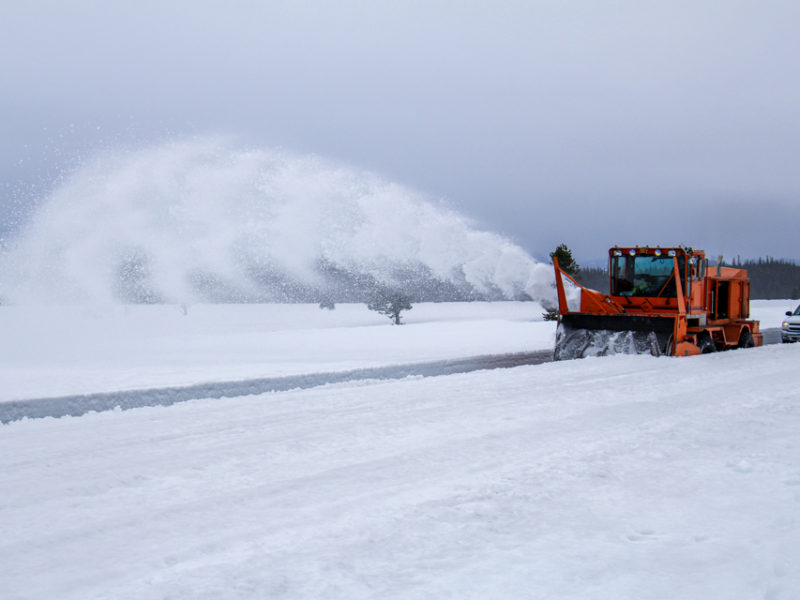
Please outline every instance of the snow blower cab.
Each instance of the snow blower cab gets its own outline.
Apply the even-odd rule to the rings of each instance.
[[[763,343],[758,321],[749,320],[750,283],[745,270],[722,266],[721,256],[716,267],[709,267],[704,252],[682,247],[615,247],[609,250],[609,293],[605,294],[582,286],[560,269],[556,257],[554,263],[559,310],[554,359],[559,360],[620,353],[686,356],[739,347],[759,346]],[[565,288],[565,278],[571,285],[570,295]]]

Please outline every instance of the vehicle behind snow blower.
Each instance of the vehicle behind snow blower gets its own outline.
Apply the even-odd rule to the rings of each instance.
[[[583,287],[559,267],[557,258],[553,258],[559,307],[554,359],[561,360],[621,353],[686,356],[734,348],[745,348],[762,345],[763,340],[758,321],[749,320],[750,283],[745,270],[721,266],[721,256],[716,266],[710,269],[704,252],[682,247],[616,247],[609,249],[609,295]],[[577,286],[580,296],[579,311],[569,310],[563,277]]]

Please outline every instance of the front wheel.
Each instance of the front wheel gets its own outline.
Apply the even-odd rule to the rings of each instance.
[[[745,329],[741,333],[737,347],[741,349],[744,348],[750,348],[754,347],[754,340],[752,335],[749,330]]]
[[[713,341],[711,337],[707,332],[702,332],[698,337],[697,346],[699,347],[701,354],[711,353],[716,351],[716,346]]]
[[[674,339],[672,335],[671,335],[668,340],[667,345],[666,343],[664,354],[667,356],[672,356],[675,354]]]

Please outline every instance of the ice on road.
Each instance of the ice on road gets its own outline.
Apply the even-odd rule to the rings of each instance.
[[[800,597],[800,400],[798,369],[800,346],[775,346],[683,359],[624,356],[393,382],[359,382],[240,398],[200,400],[169,406],[14,422],[0,427],[0,588],[6,599],[324,598],[751,599],[789,600]]]

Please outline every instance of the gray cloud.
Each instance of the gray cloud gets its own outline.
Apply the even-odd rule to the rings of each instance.
[[[609,243],[686,243],[729,254],[800,257],[785,215],[800,204],[800,120],[795,107],[800,106],[800,5],[792,1],[578,2],[156,2],[116,3],[99,1],[7,3],[0,9],[0,111],[0,176],[7,182],[3,209],[9,214],[12,197],[34,197],[48,187],[61,169],[107,145],[136,144],[174,135],[229,132],[259,145],[278,145],[344,160],[441,197],[488,228],[503,231],[539,257],[564,240],[583,258],[601,256]]]

